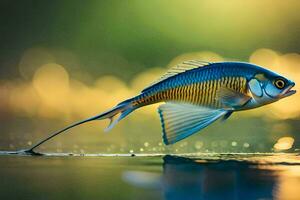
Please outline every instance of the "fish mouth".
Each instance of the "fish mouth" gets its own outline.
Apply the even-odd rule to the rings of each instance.
[[[282,97],[287,97],[292,95],[296,93],[296,90],[292,90],[292,89],[295,85],[295,83],[293,83],[283,91],[283,93]]]

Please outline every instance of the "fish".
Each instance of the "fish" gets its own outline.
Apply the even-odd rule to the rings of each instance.
[[[121,102],[111,109],[98,115],[76,123],[56,132],[24,152],[32,153],[35,148],[57,135],[71,128],[90,121],[107,119],[110,121],[108,126],[104,131],[109,131],[119,122],[134,111],[145,106],[158,103],[163,103],[158,107],[158,111],[161,121],[163,142],[167,145],[173,144],[186,138],[200,131],[219,119],[226,120],[235,112],[252,109],[266,105],[295,94],[297,90],[292,90],[296,83],[272,71],[257,65],[245,62],[208,62],[196,60],[191,60],[180,63],[169,69],[164,75],[141,91],[138,95]]]

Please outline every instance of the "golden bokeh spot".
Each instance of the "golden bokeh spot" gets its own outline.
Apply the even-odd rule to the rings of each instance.
[[[40,99],[37,94],[36,92],[30,84],[21,84],[19,85],[14,85],[14,86],[10,91],[9,102],[13,111],[17,113],[21,116],[33,116],[35,115],[40,104]]]
[[[262,48],[264,49],[259,49],[252,53],[249,59],[250,62],[262,66],[270,68],[270,67],[274,67],[279,65],[279,55],[275,51],[268,49]]]
[[[69,109],[68,110],[69,82],[69,76],[66,70],[60,65],[54,63],[50,63],[42,66],[35,72],[32,83],[34,88],[41,99],[44,107],[40,109],[41,114],[48,117],[58,114],[66,113]]]
[[[103,76],[101,77],[95,81],[95,84],[96,88],[100,89],[106,92],[110,92],[120,90],[128,90],[128,89],[124,82],[117,78],[118,77],[112,76]]]
[[[283,137],[279,139],[278,140],[274,145],[274,149],[278,151],[284,150],[288,150],[292,148],[294,143],[294,138],[290,137]]]
[[[159,78],[165,73],[167,72],[167,69],[159,68],[160,67],[155,67],[139,74],[135,77],[131,83],[131,86],[134,92],[135,91],[136,93],[140,93],[144,88],[148,86],[154,82]]]
[[[27,50],[26,50],[23,55],[19,63],[19,71],[22,77],[26,79],[31,79],[37,69],[41,66],[48,63],[52,63],[55,62],[55,57],[45,49],[43,48],[31,48]]]

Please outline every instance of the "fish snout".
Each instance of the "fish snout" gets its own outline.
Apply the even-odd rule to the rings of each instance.
[[[291,81],[290,85],[283,91],[283,93],[282,97],[287,97],[292,95],[296,93],[296,90],[292,90],[292,88],[296,85],[294,84],[296,83]]]

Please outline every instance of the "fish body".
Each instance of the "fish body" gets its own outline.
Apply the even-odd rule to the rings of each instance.
[[[141,107],[160,102],[166,102],[166,104],[161,105],[158,110],[161,120],[163,132],[163,137],[165,144],[172,144],[185,138],[204,128],[220,118],[227,119],[233,112],[255,108],[271,103],[295,93],[295,91],[290,89],[296,84],[294,82],[274,72],[253,64],[241,62],[225,62],[211,63],[196,61],[187,61],[173,68],[165,75],[157,81],[142,91],[140,95],[125,101],[125,105],[130,105],[125,114],[120,116],[118,121],[134,110]],[[116,123],[111,123],[107,130],[113,127]],[[118,104],[123,106],[124,103]]]
[[[194,61],[188,61],[179,66],[182,70],[186,66],[192,65],[197,67],[174,75],[153,84],[142,91],[140,95],[132,99],[132,103],[137,107],[140,107],[160,102],[175,102],[184,103],[218,109],[229,107],[224,104],[224,103],[220,97],[220,92],[225,88],[237,93],[238,94],[242,94],[246,96],[252,95],[248,85],[250,80],[252,79],[264,81],[269,77],[281,77],[280,75],[253,64],[240,62],[230,62],[210,63]],[[234,111],[249,109],[262,106],[266,104],[279,100],[275,98],[271,99],[258,100],[253,98],[249,100],[248,105],[231,105],[230,108],[236,110]],[[292,85],[294,85],[293,81],[286,80]]]
[[[175,143],[201,130],[221,118],[224,120],[230,117],[233,112],[255,108],[274,102],[293,94],[297,91],[291,89],[295,86],[294,82],[276,73],[259,66],[253,64],[241,62],[220,62],[214,63],[198,61],[186,61],[172,68],[164,75],[154,83],[147,87],[138,95],[122,102],[117,105],[112,109],[98,115],[71,125],[57,132],[25,151],[27,153],[32,153],[33,149],[57,135],[71,128],[89,121],[96,120],[109,119],[110,123],[106,130],[110,130],[121,120],[135,110],[142,107],[160,102],[165,102],[165,104],[160,105],[158,110],[161,120],[163,136],[163,140],[166,145]]]
[[[248,65],[244,63],[236,64],[238,63],[227,62],[229,63],[214,63],[186,71],[173,76],[154,84],[151,86],[143,90],[141,94],[134,99],[134,104],[137,106],[142,106],[160,102],[166,102],[170,101],[175,102],[182,102],[200,106],[203,106],[213,108],[224,108],[218,96],[218,91],[224,86],[230,89],[246,95],[248,93],[247,88],[247,79],[250,75],[255,73],[256,69],[248,67],[243,68],[239,65]]]

